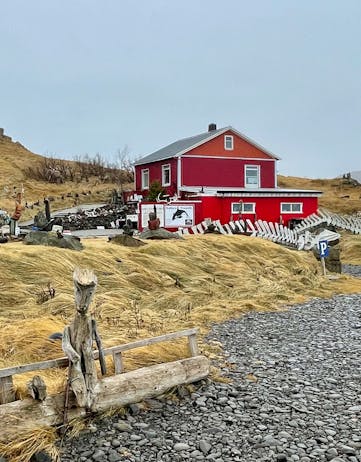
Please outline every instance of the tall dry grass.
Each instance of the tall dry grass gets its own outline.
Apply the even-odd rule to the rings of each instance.
[[[323,278],[318,264],[311,253],[293,251],[267,241],[243,236],[226,236],[206,235],[191,236],[181,241],[153,241],[141,248],[129,248],[94,239],[84,241],[85,249],[81,252],[41,246],[25,246],[21,243],[12,243],[1,246],[0,263],[3,269],[0,290],[0,367],[38,361],[63,356],[60,343],[47,340],[50,334],[63,329],[72,319],[74,308],[72,273],[76,266],[92,268],[97,275],[99,282],[92,309],[106,347],[193,326],[199,326],[203,334],[215,323],[252,310],[266,310],[283,309],[286,305],[301,302],[310,297],[327,297],[336,293],[361,292],[361,282],[344,275],[333,281]],[[187,351],[185,341],[174,344],[163,344],[127,353],[124,363],[128,369],[163,360],[172,360],[184,356]],[[56,297],[41,304],[37,303],[38,293],[46,288],[49,282],[55,289]],[[55,390],[64,382],[60,371],[47,372],[50,389]],[[19,375],[15,382],[22,396],[25,392],[26,375]]]

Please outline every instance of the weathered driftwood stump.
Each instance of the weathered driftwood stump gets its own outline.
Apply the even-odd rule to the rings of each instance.
[[[91,270],[78,268],[74,272],[73,278],[75,291],[75,306],[76,310],[74,319],[70,326],[65,327],[63,336],[62,345],[63,350],[69,358],[69,363],[68,384],[75,395],[78,406],[91,410],[94,399],[94,389],[97,382],[97,374],[93,356],[93,340],[96,340],[98,346],[101,363],[102,373],[105,374],[105,364],[103,356],[101,352],[101,343],[100,338],[97,332],[95,320],[92,320],[88,312],[89,307],[96,289],[97,279],[95,275]]]

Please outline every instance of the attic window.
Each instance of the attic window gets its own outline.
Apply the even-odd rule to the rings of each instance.
[[[225,150],[233,150],[233,136],[231,135],[225,135],[224,138],[224,146]]]

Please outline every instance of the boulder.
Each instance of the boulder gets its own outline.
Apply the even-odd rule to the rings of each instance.
[[[139,234],[139,238],[144,239],[160,239],[158,240],[165,239],[183,239],[177,233],[173,233],[166,230],[162,228],[151,230],[147,228],[144,228],[142,232]]]
[[[109,238],[109,241],[112,243],[129,247],[138,247],[146,245],[145,243],[126,234],[122,234],[124,235],[118,235],[114,237]]]
[[[71,236],[58,237],[57,233],[53,233],[44,231],[32,231],[27,234],[23,242],[28,245],[40,245],[51,246],[68,249],[75,250],[82,250],[83,246],[78,238]]]

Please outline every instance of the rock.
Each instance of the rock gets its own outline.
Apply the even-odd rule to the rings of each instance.
[[[28,245],[41,245],[58,247],[67,249],[76,250],[82,250],[83,246],[78,238],[71,236],[64,236],[63,238],[59,239],[55,233],[48,232],[44,231],[32,231],[26,235],[23,242]]]
[[[46,452],[42,451],[40,452],[38,452],[32,455],[30,459],[30,462],[52,462],[53,460]]]
[[[126,234],[122,234],[117,236],[109,238],[109,240],[112,244],[116,244],[125,246],[130,247],[138,247],[146,245],[147,244],[143,242]]]
[[[212,447],[210,443],[208,441],[204,440],[200,440],[199,443],[199,448],[202,453],[206,455],[208,454]]]
[[[139,234],[139,238],[142,239],[152,239],[157,240],[166,239],[184,239],[176,233],[173,233],[161,228],[154,230],[149,230],[148,228],[144,228],[142,232]]]
[[[123,421],[120,421],[115,423],[114,422],[113,426],[115,429],[123,432],[132,432],[133,430],[131,425],[130,424]]]
[[[174,450],[179,452],[182,451],[188,451],[189,449],[189,445],[185,443],[176,443],[173,448]]]

